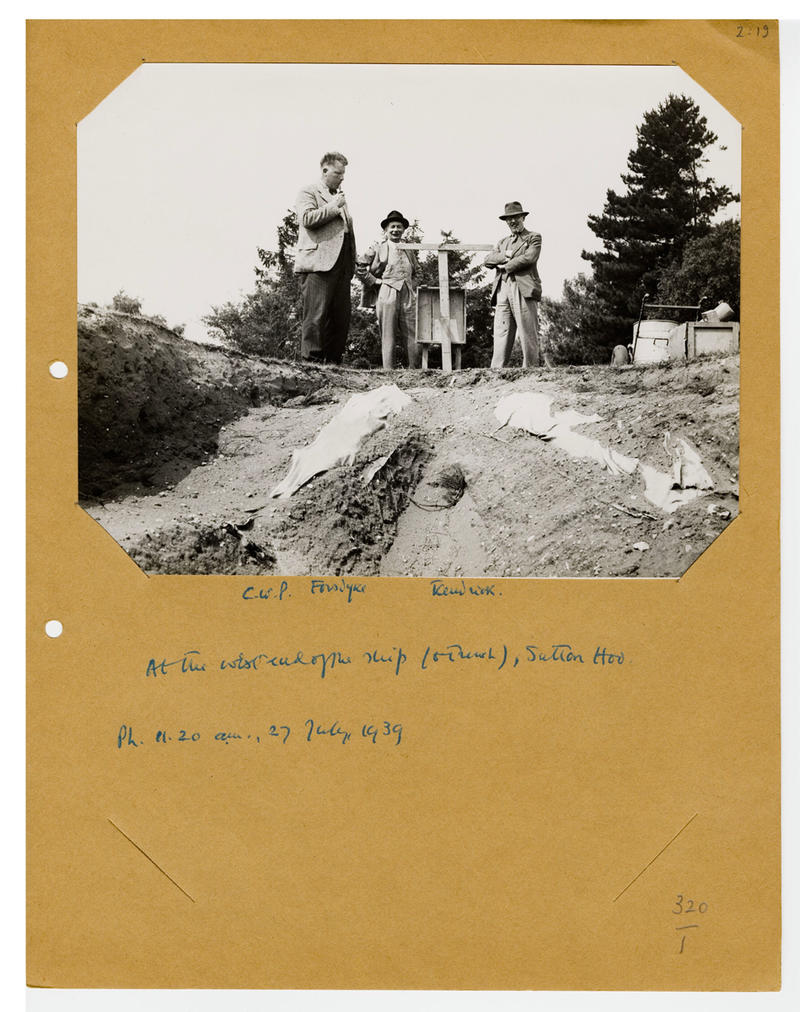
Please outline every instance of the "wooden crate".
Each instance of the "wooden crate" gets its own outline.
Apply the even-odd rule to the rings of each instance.
[[[687,358],[692,359],[702,355],[716,352],[735,353],[739,351],[740,327],[739,322],[699,322],[687,324]]]
[[[416,328],[416,340],[420,345],[442,344],[442,328],[440,314],[439,287],[420,286],[417,291]],[[462,346],[466,344],[466,297],[464,289],[451,287],[449,291],[450,297],[450,318],[454,324],[451,341],[452,344]]]

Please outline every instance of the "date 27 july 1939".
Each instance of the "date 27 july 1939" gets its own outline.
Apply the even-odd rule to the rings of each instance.
[[[344,722],[307,718],[299,728],[283,723],[268,723],[250,730],[224,728],[202,731],[192,728],[153,729],[141,733],[131,724],[121,724],[116,733],[117,750],[146,747],[149,743],[156,746],[175,745],[194,745],[209,743],[213,745],[286,745],[292,739],[308,744],[330,742],[346,745],[352,742],[362,742],[373,745],[384,744],[398,747],[403,739],[403,724],[393,721]]]

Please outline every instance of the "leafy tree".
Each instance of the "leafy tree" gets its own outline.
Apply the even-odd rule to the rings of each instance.
[[[293,273],[294,259],[294,252],[298,239],[299,228],[296,213],[292,210],[288,210],[277,229],[278,252],[268,251],[258,247],[257,252],[261,266],[254,269],[258,281],[265,284],[271,281],[281,283],[289,287],[296,293],[300,293],[300,283],[297,276]]]
[[[681,256],[685,243],[708,233],[715,213],[740,197],[704,175],[705,153],[718,140],[692,99],[672,94],[655,109],[645,113],[643,124],[637,127],[637,146],[628,154],[628,172],[621,177],[626,189],[621,195],[609,189],[602,215],[590,215],[587,224],[604,245],[602,251],[581,253],[592,265],[597,298],[604,309],[600,336],[605,345],[628,341],[631,322],[637,316],[643,293],[656,290],[661,273]]]
[[[352,312],[349,333],[343,363],[352,367],[368,369],[380,368],[382,364],[380,333],[375,312],[373,308],[364,308],[360,305],[361,295],[361,286],[359,282],[356,291],[355,286],[352,295]],[[402,357],[405,350],[400,346],[398,353]]]
[[[491,364],[493,352],[493,312],[490,301],[491,297],[491,283],[485,282],[466,289],[467,326],[466,330],[467,342],[462,353],[462,368],[488,368]]]
[[[257,248],[258,263],[255,268],[256,286],[253,292],[245,295],[239,303],[228,302],[221,306],[213,306],[210,313],[202,318],[212,335],[250,354],[283,358],[295,358],[299,355],[300,332],[302,317],[302,294],[299,278],[293,272],[294,250],[299,232],[295,213],[290,210],[285,215],[277,229],[278,249],[274,251]]]
[[[720,301],[727,302],[738,316],[740,299],[740,223],[736,220],[727,220],[711,228],[707,234],[687,242],[680,258],[674,261],[661,275],[658,287],[659,303],[697,305],[704,296],[707,301],[705,308],[712,308]]]
[[[202,321],[209,329],[212,336],[224,343],[234,345],[239,345],[239,332],[242,326],[242,315],[241,306],[228,302],[220,306],[214,306],[209,314],[202,317]]]
[[[564,282],[561,301],[545,297],[540,304],[540,314],[542,343],[554,365],[567,364],[589,364],[607,361],[607,349],[596,337],[602,322],[602,307],[598,304],[594,279],[582,273],[575,278]]]
[[[212,335],[239,348],[249,354],[282,358],[296,358],[299,347],[299,336],[300,318],[291,298],[279,286],[258,284],[255,291],[244,296],[239,304],[229,302],[219,307],[212,307],[211,313],[202,318]]]

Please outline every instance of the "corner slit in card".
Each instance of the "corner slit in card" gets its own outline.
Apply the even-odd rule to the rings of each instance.
[[[681,834],[697,816],[696,812],[684,825],[662,848],[651,860],[626,886],[614,899],[613,902],[616,902],[647,870]]]
[[[196,902],[180,885],[137,844],[108,817],[110,824],[148,860],[174,885],[192,902]]]

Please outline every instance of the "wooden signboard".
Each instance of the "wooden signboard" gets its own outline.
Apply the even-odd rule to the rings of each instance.
[[[461,347],[466,344],[466,292],[460,288],[450,288],[449,293],[449,316],[445,319],[441,307],[440,289],[421,285],[417,292],[417,324],[416,335],[417,343],[423,345],[422,354],[422,368],[428,368],[428,349],[431,344],[438,344],[444,346],[448,342],[452,345],[455,369],[460,369]]]

